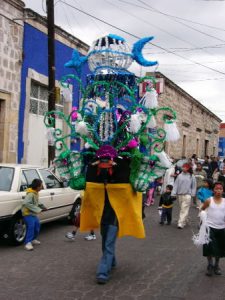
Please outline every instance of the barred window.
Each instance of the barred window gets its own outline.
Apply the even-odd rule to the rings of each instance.
[[[31,82],[30,99],[30,113],[43,116],[48,110],[48,91],[47,87],[36,82],[32,80]],[[62,111],[63,113],[63,97],[60,95],[59,103],[56,104],[56,111]]]

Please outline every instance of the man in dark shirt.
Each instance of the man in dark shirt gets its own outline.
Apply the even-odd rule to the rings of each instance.
[[[202,169],[206,171],[207,175],[207,179],[208,178],[212,177],[211,167],[209,161],[209,156],[206,156],[205,159],[204,163],[202,165]]]

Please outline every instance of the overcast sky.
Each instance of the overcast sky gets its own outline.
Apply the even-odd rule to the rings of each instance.
[[[133,36],[143,37],[150,36],[155,37],[151,44],[146,45],[144,52],[146,59],[159,61],[158,71],[160,71],[217,115],[225,122],[225,1],[221,0],[110,0],[55,0],[55,23],[73,35],[90,45],[95,39],[109,33],[113,33],[124,37],[131,46],[138,39]],[[32,9],[42,15],[46,15],[46,0],[23,0],[28,8]],[[140,75],[148,71],[155,71],[154,67],[143,68],[133,65],[130,70]],[[119,28],[114,28],[77,10],[81,10]],[[127,33],[118,30],[121,29]]]

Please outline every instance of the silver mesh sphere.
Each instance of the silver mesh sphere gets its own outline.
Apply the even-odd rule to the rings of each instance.
[[[129,46],[125,41],[110,37],[111,36],[105,36],[95,41],[92,45],[89,51],[89,57],[88,59],[89,67],[92,72],[97,72],[98,70],[107,69],[108,67],[109,72],[113,70],[124,69],[128,69],[132,63],[133,60],[131,56],[131,52]]]

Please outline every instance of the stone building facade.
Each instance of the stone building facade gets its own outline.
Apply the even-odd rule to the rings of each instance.
[[[21,66],[22,62],[23,28],[24,3],[19,0],[5,0],[0,2],[0,161],[9,162],[17,162],[17,148],[18,126],[18,114],[20,99]]]
[[[175,158],[190,157],[195,153],[199,158],[203,158],[207,155],[211,155],[218,156],[219,127],[220,128],[221,119],[214,114],[198,101],[165,76],[159,72],[154,73],[156,74],[147,73],[148,77],[154,75],[159,80],[161,77],[161,85],[163,82],[163,88],[159,96],[159,106],[168,106],[175,110],[177,114],[177,124],[180,134],[180,139],[176,142],[166,142],[165,149],[167,153]]]
[[[43,122],[45,109],[48,101],[48,49],[47,22],[46,18],[41,16],[33,11],[25,8],[25,4],[20,0],[5,0],[0,2],[0,162],[46,164],[48,144],[45,127]],[[62,76],[69,73],[68,69],[64,68],[64,63],[70,59],[74,48],[75,48],[82,54],[86,56],[89,46],[57,26],[55,26],[55,54],[56,80],[55,85],[59,87]],[[76,99],[78,99],[79,90],[75,82],[71,88],[73,96],[73,102],[67,103],[58,103],[59,108],[67,113],[71,111],[72,106],[77,106]],[[35,98],[31,104],[31,97]],[[32,133],[35,127],[35,135]],[[33,102],[35,107],[31,107]],[[87,74],[84,72],[83,77]],[[38,107],[37,111],[33,110]]]

